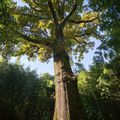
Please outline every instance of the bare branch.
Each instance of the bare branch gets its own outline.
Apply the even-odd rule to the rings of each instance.
[[[80,21],[72,20],[72,19],[67,22],[69,22],[77,24],[86,23],[92,22],[97,19],[98,19],[98,16],[90,20],[78,20]]]
[[[69,19],[75,11],[78,5],[77,2],[77,0],[75,2],[75,6],[74,4],[73,8],[66,18],[63,20],[62,25],[64,26],[69,20]]]
[[[48,4],[51,12],[53,16],[54,21],[57,26],[58,23],[58,19],[57,18],[56,11],[55,11],[51,0],[48,0]]]

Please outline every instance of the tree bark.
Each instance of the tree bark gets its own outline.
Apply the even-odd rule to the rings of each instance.
[[[59,44],[56,44],[57,47],[55,48],[54,53],[54,60],[55,78],[55,103],[54,118],[52,119],[57,120],[83,120],[83,113],[82,109],[83,109],[80,104],[80,97],[77,85],[77,78],[75,77],[74,76],[73,72],[72,72],[70,64],[69,59],[68,53],[66,52],[62,43],[64,40],[64,36],[61,35],[63,35],[60,30],[56,36]]]

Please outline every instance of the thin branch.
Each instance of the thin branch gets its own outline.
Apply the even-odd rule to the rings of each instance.
[[[80,35],[76,35],[73,39],[75,39],[79,44],[83,43],[87,43],[88,42],[82,41],[82,42],[77,39],[76,37],[83,37],[92,33],[94,32],[92,30],[91,32],[87,32]]]
[[[48,4],[51,12],[53,16],[54,21],[57,26],[58,23],[58,19],[57,18],[56,11],[55,11],[51,0],[48,0]]]
[[[78,5],[77,2],[77,0],[75,2],[75,6],[74,4],[73,8],[66,18],[63,20],[62,25],[64,26],[69,20],[69,19],[75,11]]]
[[[74,40],[80,44],[84,43],[87,44],[87,42],[86,41],[82,41],[82,42],[77,39],[78,38],[73,38]]]
[[[30,4],[31,2],[28,1],[30,0],[26,0],[30,7],[34,10],[38,12],[42,12],[42,10],[41,9],[37,9]],[[39,4],[34,0],[33,1],[33,3],[39,7]]]
[[[81,44],[81,42],[75,38],[72,38],[76,41],[80,44]]]
[[[40,44],[41,42],[39,40],[30,38],[29,36],[22,34],[19,33],[20,36],[26,40],[33,43]]]
[[[19,56],[26,53],[30,48],[30,47],[26,48],[25,50],[15,54],[14,56]]]
[[[76,35],[75,37],[82,37],[90,34],[94,32],[87,32],[89,33],[84,33],[80,35]]]
[[[40,5],[34,0],[33,1],[33,3],[38,6]]]
[[[21,12],[19,9],[19,11],[17,10],[13,11],[12,10],[11,14],[15,15],[13,14],[17,15],[21,15],[26,16],[40,18],[36,15],[31,13],[27,13],[26,11]]]
[[[64,7],[66,0],[63,0],[62,7],[62,14],[64,18],[64,9],[65,5]]]
[[[104,39],[104,35],[100,35],[100,34],[96,32],[92,32],[101,39]]]
[[[57,0],[57,4],[59,11],[61,8],[59,2],[59,0]]]
[[[38,12],[42,12],[42,10],[41,9],[37,9],[30,5],[30,6],[33,10]]]
[[[34,46],[30,46],[37,49],[33,50],[33,52],[29,55],[28,59],[29,61],[31,57],[34,57],[34,54],[38,52],[39,48],[40,47],[35,46],[37,47]]]
[[[26,41],[37,44],[42,44],[46,46],[49,46],[50,48],[50,44],[46,41],[42,40],[41,41],[37,39],[33,39],[30,37],[21,33],[17,33],[20,37],[24,38]]]
[[[67,22],[69,22],[77,24],[86,23],[92,22],[97,19],[98,19],[98,15],[97,17],[90,20],[78,20],[80,21],[72,20],[72,19]]]
[[[31,13],[27,13],[19,11],[14,11],[10,13],[14,15],[19,15],[31,17],[32,19],[32,17],[37,18],[40,20],[51,20],[50,16],[49,18],[45,18],[41,16],[37,16],[37,15]]]
[[[62,20],[63,17],[62,12],[62,8],[61,8],[59,0],[56,0],[57,4],[58,7],[57,8],[58,14]]]
[[[76,35],[75,38],[72,39],[74,39],[78,42],[81,42],[77,40],[76,37],[84,37],[84,36],[92,34],[92,33],[99,37],[101,39],[105,38],[104,37],[100,35],[93,31],[92,31],[88,33],[84,33],[80,35]]]

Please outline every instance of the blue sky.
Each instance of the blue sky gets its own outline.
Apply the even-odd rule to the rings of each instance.
[[[54,75],[54,69],[53,60],[51,59],[52,60],[48,63],[42,63],[37,59],[34,61],[29,61],[27,58],[27,56],[22,56],[20,60],[20,64],[22,64],[25,68],[30,67],[31,70],[33,70],[37,71],[38,74],[46,73],[47,72],[51,74],[52,75]],[[94,53],[96,49],[100,44],[100,41],[93,39],[94,42],[95,40],[95,46],[93,50],[90,49],[88,53],[86,54],[84,54],[84,59],[80,62],[83,63],[84,67],[87,69],[88,69],[90,64],[92,63],[92,58],[93,60]],[[15,0],[13,1],[17,2],[18,5],[23,6],[24,6],[23,2],[20,1],[22,0]],[[15,63],[16,59],[15,57],[12,57],[10,61],[10,62]]]
[[[21,1],[23,0],[12,0],[18,3],[17,4],[17,5],[22,6],[26,5]]]
[[[35,70],[37,73],[38,74],[47,73],[45,72],[52,74],[50,75],[54,75],[54,67],[52,58],[51,60],[48,64],[47,62],[43,63],[42,63],[37,59],[34,61],[30,61],[26,58],[28,57],[24,55],[25,56],[22,56],[20,60],[20,64],[24,66],[24,68],[30,67],[31,70]],[[10,61],[11,63],[15,63],[16,62],[16,58],[14,57],[12,57]]]

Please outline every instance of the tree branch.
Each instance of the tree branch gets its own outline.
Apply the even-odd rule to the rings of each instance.
[[[59,11],[61,8],[59,2],[59,0],[57,0],[57,4]]]
[[[77,0],[75,2],[75,6],[74,4],[73,8],[66,18],[63,20],[62,25],[64,26],[69,20],[69,19],[75,11],[78,5],[77,2]]]
[[[30,5],[30,7],[34,10],[38,12],[42,12],[42,10],[41,9],[37,9]]]
[[[27,16],[32,18],[35,17],[33,18],[38,18],[40,20],[51,20],[51,18],[45,18],[41,16],[37,16],[37,15],[31,13],[27,13],[19,11],[14,11],[10,13],[14,15],[18,15]]]
[[[58,8],[57,6],[57,8],[58,14],[61,19],[63,19],[62,10],[62,8],[61,8],[59,0],[56,0]]]
[[[92,32],[98,37],[100,38],[98,39],[104,39],[104,35],[100,35],[100,34],[96,32]]]
[[[78,38],[73,38],[77,43],[82,44],[87,44],[87,42],[86,41],[82,41],[82,42],[77,39]]]
[[[38,12],[42,12],[42,10],[41,9],[37,9],[30,4],[32,3],[28,1],[30,0],[26,0],[30,7],[34,10]],[[39,7],[39,4],[34,0],[33,1],[33,3]]]
[[[39,16],[36,15],[31,13],[26,13],[26,11],[22,11],[22,12],[19,10],[14,10],[16,11],[12,11],[11,14],[16,15],[21,15],[25,16],[34,17],[38,18]]]
[[[27,41],[33,43],[38,44],[42,44],[46,46],[50,47],[50,43],[46,42],[48,41],[41,40],[41,41],[37,39],[33,39],[30,37],[21,33],[17,33],[18,35]]]
[[[90,20],[78,20],[80,21],[72,20],[72,19],[67,22],[69,22],[77,24],[86,23],[92,22],[97,19],[98,19],[98,15],[97,17]]]
[[[51,12],[53,16],[54,21],[57,26],[58,23],[58,19],[57,18],[56,11],[55,11],[51,0],[48,0],[48,4]]]
[[[66,0],[63,0],[62,7],[62,14],[64,18],[64,7]]]
[[[33,0],[33,3],[38,6],[40,5],[35,1],[37,0]]]
[[[82,37],[90,34],[94,31],[90,32],[88,32],[87,34],[87,32],[80,35],[76,35],[75,37]]]
[[[34,49],[33,51],[29,56],[28,60],[30,60],[31,57],[34,57],[34,54],[38,52],[39,48],[40,47],[38,47],[30,46],[37,49]]]
[[[84,43],[88,43],[85,41],[80,42],[76,37],[82,37],[90,34],[94,32],[92,30],[91,32],[87,32],[80,35],[76,35],[73,39],[75,39],[79,44]]]
[[[19,56],[26,53],[31,47],[30,45],[28,48],[27,48],[23,51],[19,52],[13,55],[15,56]]]

